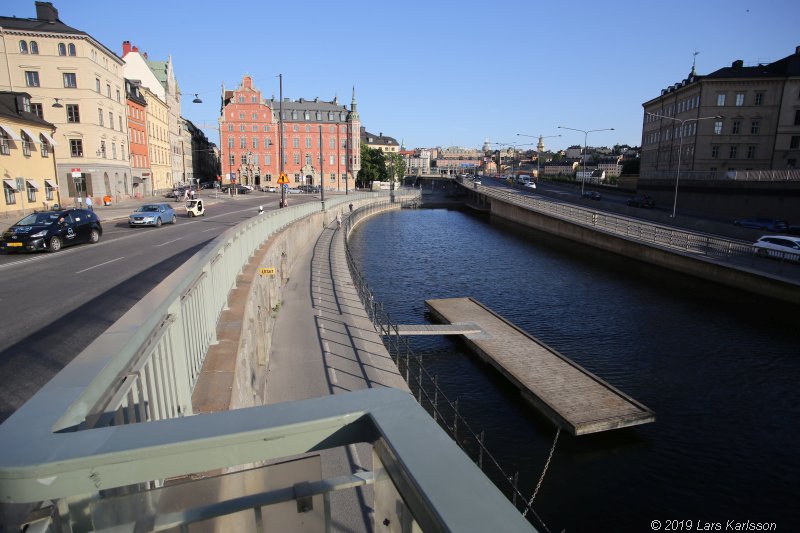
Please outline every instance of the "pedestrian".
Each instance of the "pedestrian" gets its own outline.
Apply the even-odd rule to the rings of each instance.
[[[349,205],[349,210],[352,214],[353,209],[353,205],[351,202]]]
[[[338,212],[336,216],[337,226],[338,229],[340,229],[342,225],[342,216],[341,212]]]
[[[93,211],[93,205],[91,197],[87,195],[86,200],[86,208],[91,211]]]
[[[189,198],[189,189],[185,189],[184,192],[184,201],[187,201]]]
[[[78,206],[79,208],[83,208],[83,201],[81,196],[78,196],[77,199]]]

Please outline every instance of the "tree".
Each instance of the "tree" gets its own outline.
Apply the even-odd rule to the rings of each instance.
[[[385,154],[386,161],[386,165],[388,168],[389,180],[402,181],[406,171],[406,164],[404,158],[398,153]]]
[[[378,149],[368,147],[365,143],[361,143],[361,168],[356,179],[356,187],[365,188],[369,187],[372,181],[382,181],[387,175],[385,160],[382,151]]]

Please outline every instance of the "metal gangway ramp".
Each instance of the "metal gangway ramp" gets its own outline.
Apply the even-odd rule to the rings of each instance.
[[[464,334],[464,340],[477,355],[495,368],[522,392],[523,396],[555,424],[570,431],[574,435],[581,435],[647,423],[655,420],[654,412],[511,323],[472,298],[427,299],[425,303],[434,319],[449,324],[475,324],[481,328],[482,334]]]

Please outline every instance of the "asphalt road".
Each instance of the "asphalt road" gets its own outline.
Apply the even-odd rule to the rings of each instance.
[[[276,209],[279,199],[277,194],[254,193],[250,195],[224,199],[206,209],[206,216],[191,219],[179,211],[177,223],[156,228],[129,228],[125,220],[107,221],[103,224],[103,236],[96,245],[84,244],[66,248],[56,253],[45,253],[0,255],[0,325],[0,423],[7,418],[89,344],[162,280],[195,253],[224,231],[257,214],[258,205],[263,205],[265,211]],[[292,195],[292,203],[320,201],[317,195]]]

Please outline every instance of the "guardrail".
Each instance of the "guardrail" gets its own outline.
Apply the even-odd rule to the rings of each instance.
[[[730,262],[732,266],[746,268],[762,272],[766,275],[781,275],[796,280],[800,279],[800,257],[796,254],[770,251],[770,256],[777,261],[768,264],[754,252],[752,243],[706,234],[654,223],[635,218],[618,215],[546,198],[530,196],[491,187],[468,183],[459,178],[458,182],[468,189],[478,190],[483,194],[526,209],[546,214],[549,216],[650,245],[668,249],[677,253],[684,253],[697,257]]]

